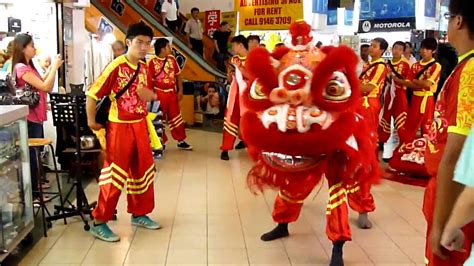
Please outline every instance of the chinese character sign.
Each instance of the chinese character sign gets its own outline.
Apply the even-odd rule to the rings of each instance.
[[[206,11],[205,20],[205,30],[207,35],[212,37],[213,33],[220,27],[221,19],[221,14],[220,10],[208,10],[210,11]]]

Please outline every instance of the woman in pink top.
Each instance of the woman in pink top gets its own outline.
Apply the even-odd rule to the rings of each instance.
[[[56,72],[63,62],[60,56],[58,54],[52,64],[52,68],[49,74],[43,80],[33,64],[32,59],[36,55],[36,50],[31,36],[27,34],[18,34],[14,40],[14,48],[12,60],[12,64],[13,74],[16,79],[17,87],[22,87],[28,84],[40,93],[40,102],[36,107],[30,108],[27,118],[28,122],[28,130],[29,138],[44,138],[43,124],[47,119],[47,93],[51,92],[53,88]],[[30,163],[32,186],[34,191],[38,190],[39,183],[37,173],[37,165],[35,151],[30,148]],[[35,199],[39,196],[34,192],[34,197]]]

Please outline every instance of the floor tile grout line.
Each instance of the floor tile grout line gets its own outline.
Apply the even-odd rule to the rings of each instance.
[[[209,187],[208,170],[208,166],[207,162],[208,160],[206,159],[205,175],[206,179],[206,265],[209,265]],[[208,142],[206,138],[206,144]],[[205,145],[207,146],[205,147],[209,147],[209,145]]]
[[[188,157],[186,156],[184,161],[181,166],[181,179],[179,183],[179,188],[178,192],[176,196],[176,203],[175,205],[173,217],[171,225],[167,251],[166,253],[165,264],[166,266],[168,263],[168,256],[170,251],[171,241],[173,233],[173,229],[176,218],[178,205],[179,203],[179,198],[181,191],[182,181],[183,183],[184,167],[185,163],[188,159]]]
[[[232,184],[232,188],[238,216],[239,218],[241,231],[244,243],[245,249],[246,254],[247,258],[248,265],[251,265],[250,258],[248,252],[248,250],[247,243],[243,226],[242,219],[240,211],[239,204],[237,198],[236,185],[234,181],[234,174],[231,170],[230,180],[231,179]],[[240,155],[238,158],[240,159]]]
[[[411,262],[416,264],[416,262],[402,249],[400,245],[397,244],[391,236],[392,235],[387,234],[377,223],[373,221],[373,224],[377,226],[383,233],[386,236],[390,239],[405,256],[410,259]],[[418,232],[405,218],[401,216],[398,212],[394,211],[394,213],[409,225],[411,226],[414,231]],[[403,198],[404,196],[397,192],[397,194],[401,195]],[[391,209],[389,210],[394,210],[393,208],[389,207],[387,207]],[[383,199],[383,196],[382,197]]]
[[[417,232],[419,232],[413,225],[412,225],[408,219],[406,219],[397,212],[396,209],[392,208],[389,208],[392,210],[403,220],[409,225]],[[419,207],[414,203],[410,200],[410,199],[406,197],[401,193],[399,193],[395,190],[402,198],[404,198],[417,207]],[[388,181],[391,183],[395,183],[393,181],[387,180]],[[419,210],[421,214],[422,214],[422,210]],[[422,237],[423,236],[423,232],[421,232],[419,233],[422,233]]]
[[[41,263],[45,258],[51,251],[52,249],[58,241],[63,235],[66,231],[67,229],[70,225],[69,222],[66,226],[66,227],[63,231],[57,238],[51,246],[51,247],[48,248],[46,253],[42,256],[38,263],[39,266]]]

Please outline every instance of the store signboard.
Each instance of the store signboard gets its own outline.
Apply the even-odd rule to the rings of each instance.
[[[239,28],[242,31],[257,30],[287,30],[291,23],[296,20],[303,19],[303,0],[235,0],[235,10],[239,12]]]
[[[10,17],[8,19],[8,32],[18,33],[21,32],[22,28],[21,20],[16,18]]]
[[[415,0],[361,0],[360,5],[359,33],[378,32],[405,31],[415,29],[416,24],[415,13]]]
[[[212,37],[214,32],[218,29],[219,29],[221,21],[221,11],[219,10],[209,10],[205,12],[205,34],[211,37]]]
[[[415,18],[400,18],[396,19],[372,20],[361,20],[359,23],[359,33],[378,32],[404,31],[408,31],[415,28],[416,25]]]

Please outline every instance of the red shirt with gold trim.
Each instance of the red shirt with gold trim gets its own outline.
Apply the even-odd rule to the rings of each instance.
[[[400,75],[402,79],[406,79],[408,76],[411,70],[410,64],[408,60],[404,57],[402,57],[399,61],[395,62],[392,60],[390,60],[396,72]],[[397,90],[401,89],[406,90],[406,87],[402,85],[395,83],[395,86]],[[391,74],[393,72],[392,71],[391,67],[390,67],[387,62],[387,75]]]
[[[474,54],[473,50],[458,58],[460,63],[447,79],[440,93],[440,98],[436,103],[433,123],[427,135],[426,135],[428,146],[425,157],[425,164],[430,175],[436,176],[438,169],[447,141],[448,133],[453,133],[467,136],[472,128],[474,120],[474,58],[467,60],[463,60],[471,54]]]
[[[364,72],[369,69],[361,78],[362,84],[371,84],[375,86],[375,87],[367,96],[370,98],[380,97],[381,92],[382,92],[387,73],[387,69],[386,69],[384,60],[381,58],[376,60],[368,62],[364,64],[363,71]],[[371,68],[369,68],[375,64],[379,64]]]
[[[441,69],[441,65],[437,62],[431,66],[426,70],[424,72],[418,79],[418,80],[429,81],[431,84],[430,88],[425,90],[433,93],[436,92],[438,84],[440,77]],[[431,61],[425,62],[419,61],[413,64],[410,71],[408,78],[409,80],[413,80],[415,79],[417,74],[425,68],[430,63],[435,61],[435,59],[429,60]]]
[[[153,86],[154,90],[160,90],[168,92],[176,92],[177,81],[176,78],[182,71],[177,62],[174,56],[169,55],[165,58],[161,58],[157,56],[153,56],[148,62],[149,76],[149,80]]]
[[[136,91],[138,84],[141,83],[147,88],[147,67],[144,61],[139,61],[140,66],[139,73],[133,83],[125,93],[117,100],[115,100],[115,95],[128,84],[134,75],[137,68],[137,66],[129,62],[124,55],[122,55],[113,60],[104,70],[101,74],[88,90],[86,95],[96,100],[108,95],[112,102],[109,114],[109,121],[119,123],[132,123],[140,121],[147,116],[146,102],[141,100]]]

